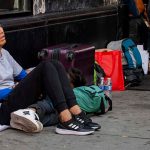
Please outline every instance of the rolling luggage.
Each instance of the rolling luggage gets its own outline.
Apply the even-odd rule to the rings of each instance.
[[[41,50],[38,54],[38,58],[41,60],[51,59],[55,59],[61,61],[64,66],[65,66],[66,70],[67,70],[72,67],[74,67],[80,69],[85,77],[86,81],[87,81],[87,85],[89,85],[93,84],[94,74],[94,59],[95,47],[91,45],[81,44],[69,44],[63,43],[65,44],[56,45],[45,48]]]

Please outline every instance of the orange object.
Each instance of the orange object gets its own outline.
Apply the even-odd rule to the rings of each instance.
[[[149,25],[149,20],[148,16],[145,5],[144,6],[143,0],[134,0],[137,8],[139,12],[139,14],[142,14],[144,18],[147,22]]]
[[[137,10],[138,8],[139,14],[140,14],[144,13],[145,9],[145,7],[143,1],[144,0],[134,0],[136,4]]]

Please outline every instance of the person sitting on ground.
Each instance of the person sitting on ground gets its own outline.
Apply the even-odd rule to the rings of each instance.
[[[36,113],[36,109],[29,106],[39,101],[40,95],[48,95],[52,102],[54,107],[57,111],[59,115],[59,123],[56,128],[56,133],[61,134],[87,135],[93,133],[95,128],[96,129],[100,128],[100,125],[91,121],[82,111],[78,105],[75,96],[71,87],[64,67],[60,62],[52,60],[50,61],[43,61],[34,69],[28,74],[25,71],[13,58],[8,51],[2,48],[5,43],[6,43],[5,36],[4,32],[2,27],[0,27],[0,86],[0,104],[1,102],[0,111],[0,122],[1,126],[11,124],[12,127],[18,129],[28,132],[39,132],[42,130],[43,126],[39,119],[38,115]],[[19,81],[19,82],[16,86],[14,80]]]

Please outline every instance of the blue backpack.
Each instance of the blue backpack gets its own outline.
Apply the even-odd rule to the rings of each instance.
[[[123,40],[122,43],[122,51],[123,51],[128,64],[128,68],[142,68],[142,61],[140,53],[136,45],[133,41],[132,39],[128,38],[127,38]]]

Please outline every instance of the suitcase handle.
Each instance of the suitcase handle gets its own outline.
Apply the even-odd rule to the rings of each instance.
[[[75,57],[75,55],[74,51],[69,50],[69,51],[66,52],[66,59],[71,62],[71,60],[72,62]],[[60,59],[60,54],[61,48],[58,48],[53,50],[54,52],[52,58],[58,60]]]
[[[42,60],[43,59],[48,55],[48,53],[46,49],[41,50],[43,51],[38,52],[38,59]]]
[[[57,60],[61,59],[60,58],[60,54],[61,48],[55,48],[54,50],[53,48],[53,53],[51,54],[51,58]],[[42,51],[38,52],[38,58],[41,60],[46,59],[48,57],[49,53],[47,49],[43,49]],[[66,59],[70,62],[74,60],[75,56],[75,52],[72,50],[68,50],[66,53]],[[76,47],[78,45],[72,45],[72,47]]]
[[[74,44],[70,45],[70,47],[71,49],[76,48],[80,45],[78,44]]]

